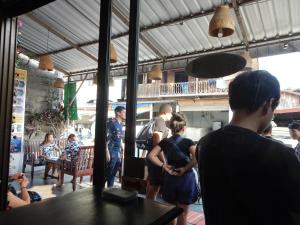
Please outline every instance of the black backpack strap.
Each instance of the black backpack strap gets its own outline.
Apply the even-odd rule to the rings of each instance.
[[[181,151],[178,145],[183,139],[180,135],[175,141],[171,139],[168,140],[173,144],[174,150],[178,156],[187,162],[190,162],[191,161],[190,158]]]

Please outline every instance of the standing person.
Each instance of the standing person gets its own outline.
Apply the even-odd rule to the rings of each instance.
[[[122,140],[123,135],[124,136],[122,128],[122,122],[125,121],[126,117],[126,110],[125,108],[121,106],[117,106],[115,109],[115,118],[109,119],[107,126],[108,132],[107,155],[107,159],[106,159],[108,163],[106,171],[106,175],[107,185],[109,187],[113,187],[114,183],[114,179],[118,169],[120,167],[121,163]]]
[[[166,122],[170,120],[172,116],[172,106],[169,104],[162,104],[159,109],[159,115],[155,119],[153,131],[152,141],[153,145],[154,146],[158,145],[162,139],[167,138],[169,131],[169,130],[166,125]],[[150,161],[146,159],[146,161],[148,169],[148,181],[146,191],[146,195],[147,199],[155,200],[156,197],[159,191],[163,178],[162,171],[160,167],[155,165]],[[158,156],[161,161],[165,163],[165,160],[162,151]]]
[[[157,145],[153,149],[148,156],[151,161],[165,171],[164,176],[164,180],[162,188],[162,196],[165,201],[171,204],[174,204],[182,208],[185,211],[177,218],[177,225],[187,225],[187,216],[189,205],[195,202],[198,196],[198,190],[196,178],[196,175],[193,170],[193,166],[197,163],[195,155],[195,145],[192,140],[182,137],[186,128],[186,120],[183,114],[175,113],[170,121],[170,127],[173,135],[169,138],[164,139]],[[158,155],[163,151],[166,158],[166,163],[158,158]],[[176,224],[175,220],[170,224]]]
[[[276,141],[282,144],[285,144],[281,141],[273,138],[272,133],[272,123],[270,123],[264,130],[261,135],[264,137],[274,141]]]
[[[299,161],[300,159],[300,123],[298,122],[293,122],[288,126],[289,128],[290,135],[292,138],[293,139],[298,141],[298,143],[295,148],[295,153]]]
[[[201,189],[206,225],[285,225],[300,224],[299,220],[295,221],[300,215],[300,163],[295,156],[292,148],[258,135],[267,127],[274,115],[274,111],[278,105],[280,96],[280,86],[278,80],[266,71],[258,70],[244,73],[235,78],[229,85],[229,103],[234,115],[229,125],[211,133],[200,139],[197,147]]]

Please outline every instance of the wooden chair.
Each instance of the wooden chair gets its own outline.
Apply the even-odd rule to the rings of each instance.
[[[90,176],[90,180],[92,183],[93,174],[93,170],[94,150],[94,146],[84,146],[79,149],[77,156],[74,160],[63,160],[61,161],[60,172],[60,183],[63,184],[64,180],[64,174],[67,174],[73,176],[73,191],[77,190],[76,189],[76,181],[77,177],[80,177],[80,183],[82,182],[83,176]]]
[[[31,167],[31,180],[33,179],[34,173],[34,168],[38,166],[44,166],[46,161],[40,162],[39,158],[42,154],[42,151],[40,150],[40,146],[43,141],[44,140],[38,140],[30,141],[32,140],[28,140],[24,142],[24,150],[23,167],[22,171],[24,174],[26,167],[26,165],[30,165]],[[65,139],[61,139],[59,140],[57,139],[54,141],[59,147],[64,148],[67,142],[67,140]]]

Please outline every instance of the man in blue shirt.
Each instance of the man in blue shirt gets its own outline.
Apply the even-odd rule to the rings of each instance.
[[[107,154],[107,169],[106,174],[107,186],[109,187],[113,187],[114,183],[114,179],[118,169],[121,165],[121,158],[122,140],[123,136],[124,136],[122,128],[122,123],[126,118],[126,110],[125,108],[121,106],[117,106],[115,109],[115,118],[113,118],[109,119],[107,126],[108,131]]]

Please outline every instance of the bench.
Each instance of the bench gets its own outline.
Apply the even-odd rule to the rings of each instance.
[[[23,167],[22,171],[24,174],[27,165],[30,165],[31,167],[31,180],[33,179],[34,173],[34,168],[38,166],[44,166],[46,161],[40,162],[39,157],[42,155],[42,151],[40,150],[40,146],[43,141],[44,140],[33,140],[35,141],[30,140],[26,140],[24,143],[24,150]],[[53,141],[57,144],[56,145],[64,149],[66,145],[67,141],[67,139],[57,139]]]

